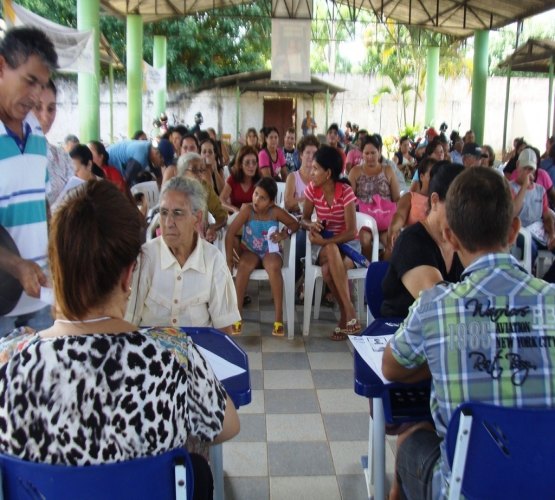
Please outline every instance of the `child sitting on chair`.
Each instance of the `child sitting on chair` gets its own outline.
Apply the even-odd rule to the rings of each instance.
[[[283,261],[279,242],[289,237],[290,233],[298,231],[299,225],[295,218],[283,209],[275,205],[275,201],[277,193],[277,184],[271,177],[264,177],[257,183],[252,199],[252,204],[244,204],[238,214],[231,223],[226,234],[226,247],[227,263],[231,271],[233,270],[233,239],[238,230],[243,226],[241,242],[241,254],[237,265],[236,288],[239,311],[242,315],[243,299],[250,275],[254,269],[262,265],[268,274],[275,310],[275,319],[271,335],[284,336],[283,317],[283,281],[281,270]],[[242,332],[242,321],[237,321],[232,328],[232,334],[237,335]],[[279,222],[284,225],[283,229],[279,230]]]

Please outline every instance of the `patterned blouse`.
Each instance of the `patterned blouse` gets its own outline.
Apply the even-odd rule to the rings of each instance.
[[[117,334],[93,334],[42,339],[28,330],[16,331],[0,342],[0,427],[0,447],[3,452],[26,460],[56,464],[83,465],[122,461],[144,456],[154,455],[185,445],[188,436],[195,436],[204,441],[212,441],[222,430],[226,404],[226,392],[215,377],[210,366],[187,336],[176,329],[165,328]]]

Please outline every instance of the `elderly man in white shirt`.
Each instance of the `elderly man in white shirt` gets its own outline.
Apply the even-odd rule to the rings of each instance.
[[[198,181],[188,178],[174,177],[163,186],[160,201],[161,236],[143,245],[143,249],[134,273],[131,295],[128,304],[126,319],[140,326],[173,326],[213,327],[230,334],[232,324],[240,319],[235,289],[232,278],[223,256],[217,248],[198,236],[206,208],[206,193]]]

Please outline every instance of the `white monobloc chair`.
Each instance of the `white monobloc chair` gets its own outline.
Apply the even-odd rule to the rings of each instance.
[[[275,200],[276,205],[282,208],[285,208],[284,202],[285,189],[286,183],[284,182],[277,182],[277,187],[278,189],[276,197],[276,202]]]
[[[288,240],[283,240],[283,250],[284,254],[282,270],[282,274],[284,285],[283,289],[284,293],[284,316],[287,327],[287,331],[288,339],[294,339],[295,313],[295,269],[296,247],[296,233],[293,233]],[[268,273],[263,269],[255,269],[251,274],[249,279],[255,281],[269,281]],[[237,215],[239,213],[234,213],[228,219],[228,227]],[[223,249],[224,257],[226,256],[225,241],[225,233],[223,239]],[[235,277],[236,273],[236,269],[234,269],[233,276]]]
[[[515,244],[511,250],[511,252],[528,273],[532,273],[532,237],[530,232],[525,228],[521,227],[519,231],[519,235],[523,237],[523,248],[517,247],[515,242]],[[516,256],[514,252],[518,253]]]
[[[138,193],[143,193],[146,198],[148,203],[148,207],[154,207],[158,204],[160,191],[158,185],[156,181],[149,181],[136,184],[131,188],[131,193],[134,195]]]
[[[313,297],[316,297],[314,305],[314,318],[318,320],[320,309],[320,299],[322,294],[323,280],[322,270],[321,266],[312,263],[310,239],[307,234],[306,243],[305,276],[303,330],[303,336],[309,335],[311,309]],[[379,233],[375,219],[369,215],[357,212],[356,217],[357,230],[360,232],[361,228],[365,227],[370,229],[373,237],[372,252],[372,262],[379,261]],[[364,282],[366,278],[367,268],[356,268],[348,271],[348,279],[360,281],[356,285],[357,295],[357,315],[359,320],[366,316],[364,305]]]

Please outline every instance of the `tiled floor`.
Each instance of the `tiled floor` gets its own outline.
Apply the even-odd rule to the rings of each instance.
[[[302,306],[297,306],[295,340],[272,337],[273,307],[269,290],[266,284],[251,283],[249,291],[253,301],[244,311],[245,324],[242,336],[235,339],[249,355],[252,390],[252,403],[240,409],[241,431],[237,438],[223,445],[226,499],[251,500],[278,499],[329,500],[336,499],[355,500],[368,498],[360,461],[361,455],[367,454],[368,436],[368,400],[356,395],[353,390],[353,360],[350,342],[334,342],[328,339],[337,321],[334,310],[322,306],[320,320],[312,320],[310,337],[303,339],[301,335]],[[386,447],[388,472],[392,472],[394,441],[390,441],[390,446]]]

